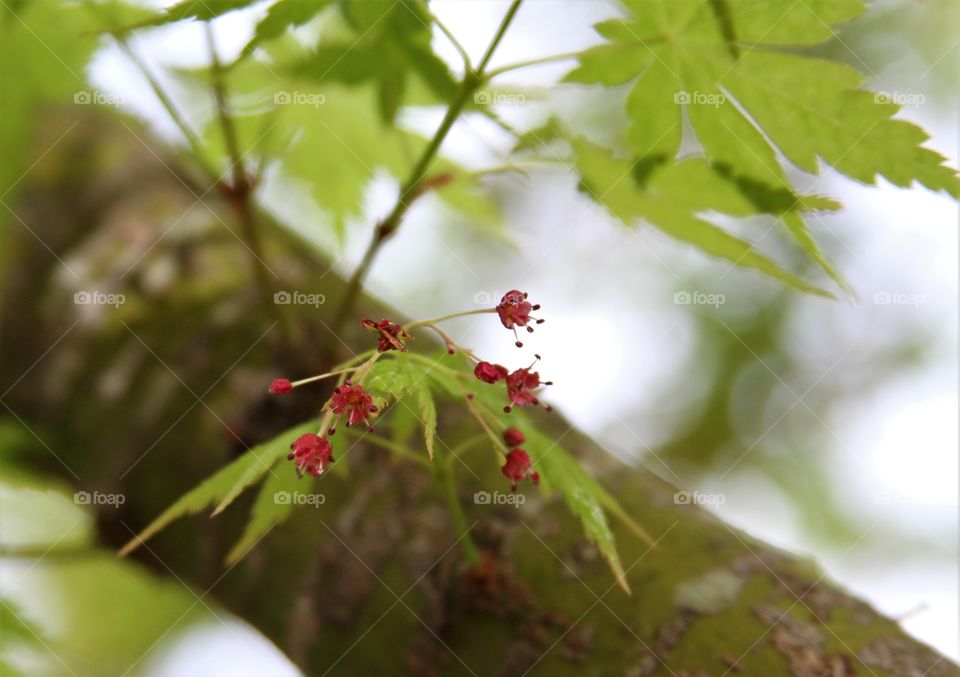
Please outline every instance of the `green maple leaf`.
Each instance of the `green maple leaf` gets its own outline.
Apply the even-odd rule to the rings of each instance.
[[[393,122],[399,107],[410,100],[414,77],[426,92],[419,92],[440,101],[450,101],[457,90],[457,83],[446,65],[432,50],[431,15],[422,0],[352,0],[342,5],[341,12],[347,28],[342,34],[334,37],[324,36],[313,54],[294,66],[296,74],[314,83],[341,83],[353,85],[371,81],[377,85],[379,111],[386,123]]]
[[[669,236],[692,245],[713,256],[725,259],[738,266],[754,269],[800,291],[829,297],[831,294],[797,277],[766,256],[754,250],[751,244],[731,234],[701,217],[702,212],[717,212],[736,217],[744,217],[785,209],[784,218],[799,218],[798,209],[828,209],[837,207],[836,203],[819,196],[799,196],[785,189],[774,190],[762,184],[752,186],[699,158],[657,166],[645,173],[638,172],[640,163],[617,157],[609,150],[577,138],[571,140],[582,189],[628,225],[643,218]]]
[[[921,146],[928,136],[913,124],[891,118],[899,107],[860,89],[864,77],[849,67],[776,49],[821,43],[834,35],[832,26],[854,19],[865,9],[861,0],[820,0],[774,4],[765,0],[627,0],[630,17],[603,22],[594,27],[607,41],[582,53],[577,67],[566,78],[569,82],[609,86],[631,84],[625,107],[630,124],[626,139],[629,150],[650,167],[675,160],[682,140],[684,108],[706,156],[738,180],[769,185],[774,192],[791,190],[777,151],[806,172],[817,173],[819,159],[853,179],[872,184],[879,174],[903,188],[915,182],[960,196],[960,182],[941,156]],[[799,213],[798,205],[779,205],[773,210],[802,250],[844,288],[843,280],[821,254]]]
[[[914,180],[932,189],[960,195],[960,182],[941,156],[919,145],[928,137],[918,127],[892,117],[899,107],[860,89],[864,77],[846,66],[771,48],[821,43],[833,35],[832,25],[854,19],[865,8],[861,0],[828,0],[783,4],[756,0],[628,0],[632,18],[603,22],[595,27],[609,42],[581,54],[579,67],[566,77],[571,82],[612,85],[634,81],[626,107],[632,125],[627,138],[632,152],[674,157],[680,146],[682,108],[686,107],[699,140],[710,158],[730,164],[736,173],[780,185],[786,180],[773,152],[775,147],[805,171],[817,172],[817,157],[849,177],[871,184],[880,174],[898,186],[909,186]]]

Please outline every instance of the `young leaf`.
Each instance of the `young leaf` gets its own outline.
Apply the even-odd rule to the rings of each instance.
[[[120,555],[126,555],[178,518],[190,514],[195,514],[209,506],[216,505],[216,513],[222,511],[244,490],[270,471],[275,462],[289,453],[290,445],[300,435],[315,430],[320,423],[316,419],[293,428],[271,440],[255,447],[211,476],[179,499],[151,523],[136,537],[127,543],[120,551]]]
[[[435,403],[429,387],[421,382],[417,384],[416,389],[417,401],[419,414],[424,427],[424,433],[426,449],[428,453],[428,457],[433,461],[437,422],[437,413]]]
[[[264,17],[257,25],[253,36],[250,41],[246,44],[238,57],[238,61],[251,55],[261,43],[281,36],[291,27],[298,27],[307,23],[329,6],[335,3],[335,0],[280,0],[276,4],[272,5]]]
[[[251,515],[240,538],[227,555],[226,561],[228,565],[240,560],[261,538],[271,528],[287,519],[295,506],[292,499],[293,494],[298,491],[305,491],[304,487],[308,488],[314,483],[312,477],[300,478],[288,468],[283,468],[269,475],[261,486],[251,510]]]
[[[543,475],[553,489],[561,493],[569,509],[580,518],[587,538],[595,544],[608,563],[619,585],[629,594],[630,590],[616,547],[613,534],[606,519],[597,491],[597,485],[581,466],[561,447],[533,428],[526,427],[527,435],[526,449],[531,456],[533,467]]]
[[[338,83],[355,85],[367,82],[375,82],[382,121],[392,123],[400,106],[408,102],[410,76],[415,75],[439,101],[451,101],[457,90],[457,84],[445,63],[432,50],[431,16],[424,3],[417,0],[349,0],[341,5],[344,17],[353,30],[352,34],[330,41],[322,40],[315,53],[293,67],[291,71],[315,84]]]

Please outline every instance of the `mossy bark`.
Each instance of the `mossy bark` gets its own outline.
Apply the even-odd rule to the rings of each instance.
[[[444,488],[431,471],[363,443],[338,456],[349,476],[304,481],[304,489],[325,494],[323,506],[298,508],[289,521],[273,529],[239,564],[227,570],[222,561],[246,521],[253,492],[214,520],[195,518],[175,524],[135,556],[164,576],[171,570],[264,632],[308,674],[418,674],[777,675],[958,675],[956,665],[909,637],[893,622],[823,578],[815,566],[750,538],[697,507],[674,503],[674,488],[645,470],[620,465],[556,413],[540,417],[543,432],[562,440],[657,541],[653,548],[613,522],[632,595],[625,594],[561,500],[527,487],[523,506],[475,504],[473,492],[504,486],[494,455],[477,447],[452,466],[471,539],[482,554],[479,565],[469,561]],[[299,320],[315,351],[293,356],[258,343],[264,318],[230,309],[256,298],[223,251],[245,255],[226,235],[219,242],[174,240],[164,244],[177,263],[178,285],[159,301],[148,299],[149,314],[127,317],[128,326],[165,360],[161,366],[120,328],[79,331],[63,341],[73,343],[84,361],[66,374],[57,360],[42,361],[30,376],[39,387],[13,392],[10,401],[28,422],[54,421],[57,453],[80,473],[85,490],[107,485],[129,497],[122,509],[102,513],[102,540],[117,547],[182,493],[224,463],[233,438],[164,372],[171,367],[198,394],[219,383],[209,396],[246,445],[254,443],[312,415],[321,395],[278,403],[248,389],[249,378],[222,378],[241,353],[250,365],[305,374],[308,362],[330,363],[346,345],[366,345],[371,338],[354,325],[335,339],[326,329],[345,284],[330,271],[323,278],[324,308],[300,310]],[[63,171],[34,172],[19,213],[37,214],[45,242],[61,257],[76,256],[95,223],[152,197],[193,201],[133,137],[98,120],[63,144],[43,164]],[[34,315],[33,300],[50,296],[55,267],[45,250],[24,231],[8,235],[22,265],[6,274],[4,365],[30,364],[62,331],[60,309],[39,315],[28,330],[20,318]],[[317,260],[276,230],[267,244],[268,256],[285,256],[283,269],[310,290]],[[129,344],[143,353],[123,400],[98,397],[100,378]],[[439,456],[476,431],[464,424],[461,407],[448,402],[441,404]],[[110,149],[110,170],[90,169],[78,183],[72,157],[92,166],[102,148]],[[361,298],[352,316],[400,318],[369,298]],[[118,156],[140,167],[134,180],[114,175]],[[53,459],[40,459],[37,467],[76,483]],[[218,288],[209,271],[225,271],[238,277]],[[195,265],[214,246],[216,268]],[[162,393],[170,412],[161,416],[153,410]],[[159,437],[163,445],[139,459],[145,448]],[[165,375],[171,386],[161,392],[156,375]]]

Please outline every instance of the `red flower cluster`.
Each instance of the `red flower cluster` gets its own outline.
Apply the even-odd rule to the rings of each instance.
[[[540,404],[540,400],[533,391],[541,386],[552,385],[551,381],[541,382],[539,372],[530,371],[533,365],[510,372],[503,366],[482,361],[475,366],[474,374],[478,379],[487,383],[494,383],[504,380],[507,388],[507,396],[510,404],[504,407],[504,412],[509,413],[513,406],[521,407]],[[538,354],[534,363],[541,358]],[[548,411],[552,409],[546,405]]]
[[[367,421],[371,416],[380,410],[374,405],[372,397],[359,385],[352,385],[348,379],[345,384],[335,388],[333,394],[325,406],[331,414],[337,415],[340,419],[347,418],[346,427]],[[333,462],[332,445],[325,436],[310,433],[300,436],[291,446],[292,451],[287,458],[294,461],[297,473],[301,477],[305,472],[318,477],[328,464]],[[276,379],[271,383],[270,392],[278,395],[290,392],[292,385],[288,379]],[[326,432],[326,436],[333,436],[337,427],[335,422]],[[372,427],[367,428],[372,431]]]
[[[333,449],[329,438],[335,434],[338,421],[345,421],[347,427],[365,423],[372,432],[369,420],[380,411],[370,394],[361,386],[378,356],[373,354],[362,366],[337,369],[324,374],[292,382],[284,377],[273,380],[269,387],[270,394],[281,395],[289,393],[294,387],[336,376],[345,380],[337,386],[324,406],[323,431],[302,435],[293,442],[288,459],[294,462],[298,476],[308,473],[319,477],[333,460]],[[511,371],[502,365],[478,360],[474,369],[475,378],[485,383],[493,384],[504,381],[508,403],[503,409],[508,413],[514,408],[542,404],[536,393],[541,386],[551,385],[550,381],[543,381],[533,367],[540,358],[539,354],[529,366]],[[513,290],[503,296],[495,309],[472,310],[413,323],[409,327],[425,327],[434,330],[446,341],[448,350],[452,354],[459,345],[437,324],[442,321],[466,315],[496,312],[503,326],[513,331],[516,339],[518,326],[533,332],[532,321],[538,324],[544,321],[530,315],[541,306],[529,303],[525,292]],[[529,479],[536,485],[539,481],[539,474],[533,470],[529,454],[519,447],[525,443],[525,435],[515,427],[507,427],[502,434],[507,453],[502,472],[509,479],[514,491],[520,480]],[[378,321],[365,319],[360,322],[361,326],[377,335],[377,354],[392,351],[407,352],[405,341],[413,337],[401,325],[386,319]],[[475,360],[472,351],[463,348],[465,354]],[[354,386],[347,374],[357,378],[358,383]],[[471,393],[466,393],[468,401],[475,396]],[[519,348],[522,344],[518,339],[515,343]]]
[[[315,477],[319,476],[325,469],[326,465],[333,462],[332,447],[328,440],[313,433],[308,433],[301,436],[291,445],[292,453],[288,454],[287,459],[295,461],[295,465],[298,476],[302,476],[305,471]]]
[[[545,320],[531,317],[529,312],[540,309],[540,304],[532,305],[526,300],[529,294],[516,290],[511,290],[504,295],[496,308],[497,312],[504,327],[513,330],[517,347],[523,347],[517,335],[516,327],[525,327],[528,332],[532,333],[535,329],[528,324],[532,320],[541,325]]]
[[[397,350],[403,352],[407,350],[403,340],[411,338],[411,335],[407,332],[398,324],[386,319],[377,322],[367,319],[361,320],[361,326],[371,331],[379,333],[377,350],[381,353],[392,350]]]
[[[347,427],[366,421],[372,413],[376,413],[378,409],[373,403],[371,396],[365,392],[360,385],[354,386],[348,384],[334,388],[334,393],[330,401],[330,407],[333,413],[340,415],[347,414]]]
[[[529,455],[522,449],[517,448],[510,451],[506,456],[506,461],[502,468],[502,473],[511,480],[511,487],[513,491],[516,491],[518,481],[525,479],[530,479],[534,485],[538,485],[540,477],[538,472],[533,471]]]

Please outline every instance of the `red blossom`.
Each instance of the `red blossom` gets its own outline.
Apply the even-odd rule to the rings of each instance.
[[[528,293],[517,290],[511,290],[504,295],[496,308],[497,312],[504,327],[514,331],[517,346],[522,348],[522,344],[517,337],[516,327],[526,327],[528,332],[533,332],[533,327],[528,325],[531,319],[535,320],[538,325],[544,320],[531,317],[530,312],[539,309],[540,305],[532,305],[527,300]]]
[[[506,384],[508,396],[511,405],[521,407],[538,404],[539,400],[532,391],[541,385],[540,377],[538,372],[531,372],[529,368],[520,368],[506,376]],[[509,406],[505,409],[509,412]]]
[[[500,365],[482,361],[475,366],[474,375],[480,380],[491,384],[507,377],[508,373],[507,369]]]
[[[518,447],[525,442],[525,437],[521,431],[514,427],[509,427],[503,431],[503,439],[507,446],[512,447]]]
[[[392,350],[397,350],[404,353],[407,349],[402,340],[411,338],[410,334],[407,332],[398,324],[386,319],[377,322],[367,319],[361,320],[361,326],[367,329],[378,333],[378,346],[377,348],[380,353]]]
[[[529,455],[523,449],[515,449],[506,454],[506,461],[502,468],[502,473],[511,480],[512,491],[516,491],[518,481],[525,479],[530,479],[534,485],[539,484],[540,475],[532,469]]]
[[[269,387],[269,393],[276,395],[281,395],[289,393],[293,388],[291,381],[284,378],[279,378],[272,381]]]
[[[371,396],[365,392],[360,385],[344,385],[336,388],[330,402],[331,411],[335,414],[348,414],[348,426],[360,423],[368,419],[371,414],[377,412],[378,408],[374,406]]]
[[[325,466],[334,461],[331,444],[328,440],[312,433],[308,433],[299,437],[291,446],[292,452],[287,456],[287,460],[294,460],[297,473],[301,476],[305,472],[317,477],[325,470]]]

